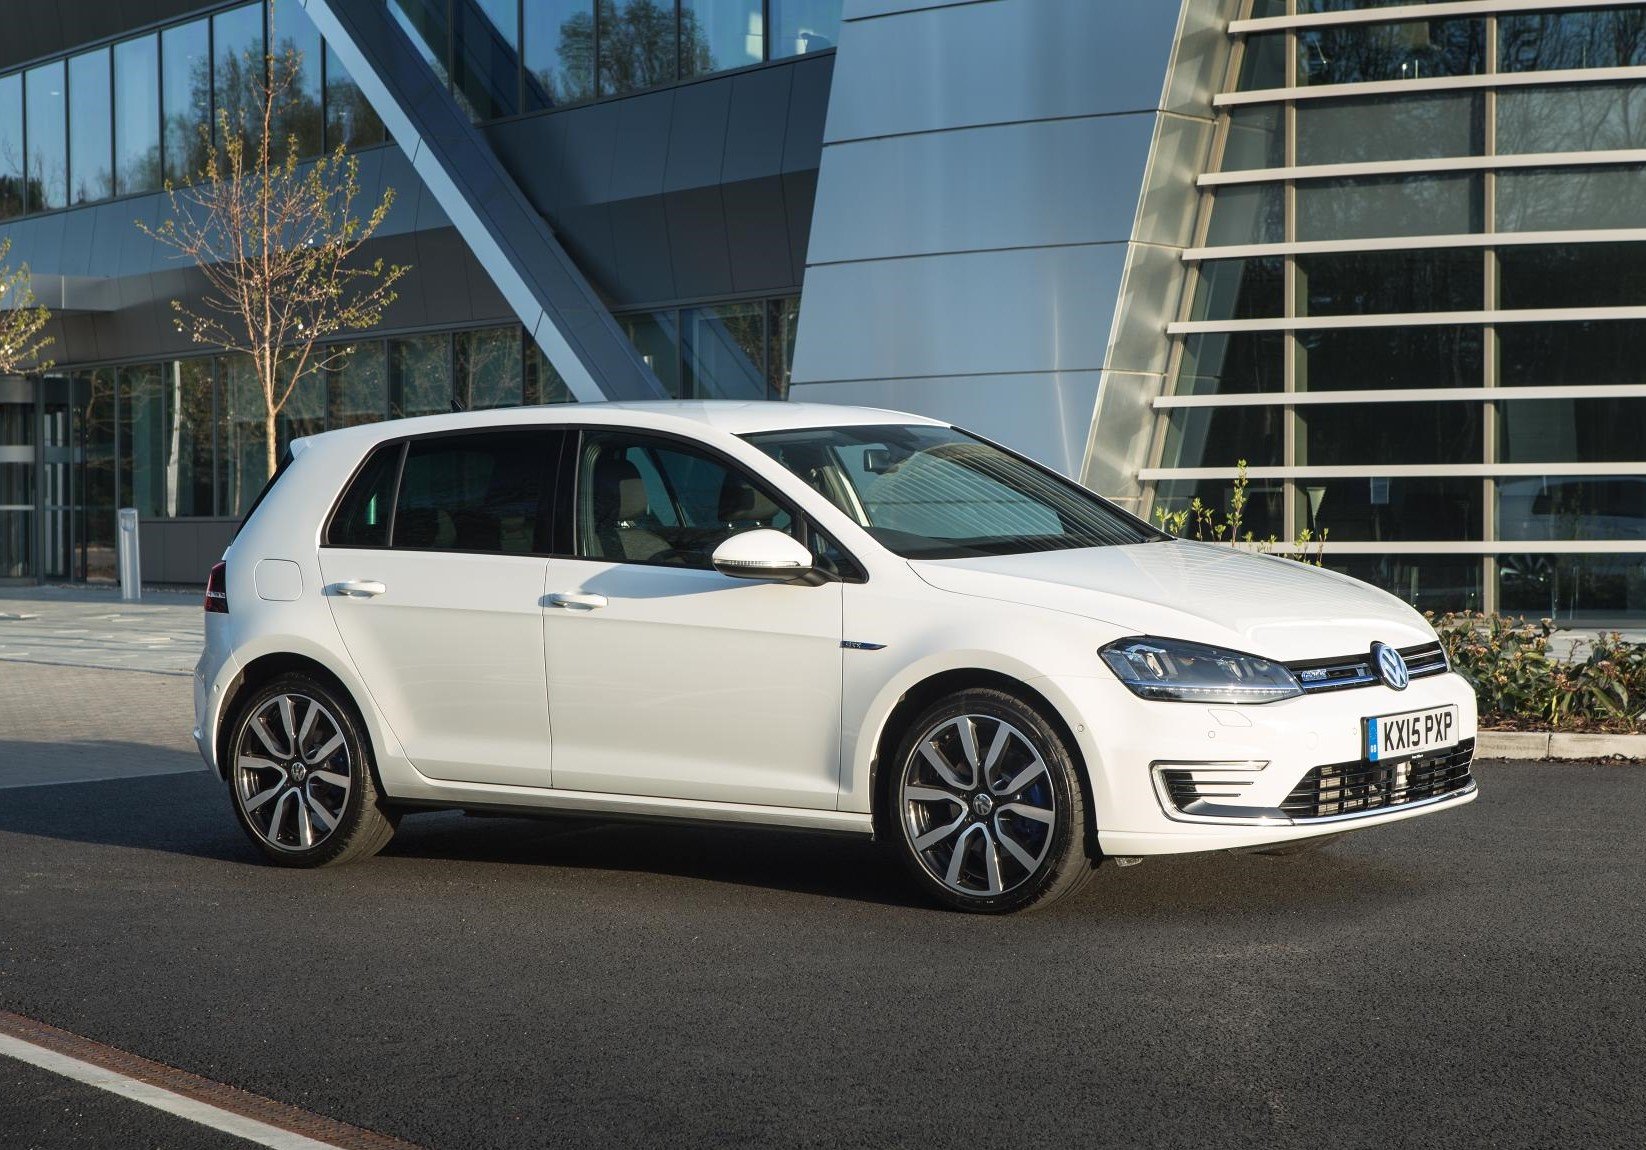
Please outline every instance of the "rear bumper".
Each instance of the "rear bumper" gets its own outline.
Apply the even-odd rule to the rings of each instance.
[[[217,759],[217,733],[223,717],[223,708],[240,673],[240,666],[229,650],[229,628],[222,623],[222,616],[207,615],[205,643],[193,675],[194,717],[193,738],[207,767],[224,777],[224,767]]]

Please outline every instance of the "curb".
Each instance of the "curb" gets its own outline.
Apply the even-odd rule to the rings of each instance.
[[[1476,757],[1482,759],[1505,759],[1546,761],[1612,759],[1646,760],[1646,735],[1593,734],[1552,732],[1482,731],[1477,733]]]

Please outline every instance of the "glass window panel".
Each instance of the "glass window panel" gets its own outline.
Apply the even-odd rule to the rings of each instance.
[[[1287,14],[1287,0],[1253,0],[1250,17],[1254,19],[1283,16]]]
[[[673,3],[665,4],[655,0],[598,0],[599,27],[598,38],[600,95],[617,95],[673,81],[677,76],[677,20]]]
[[[1513,154],[1646,148],[1646,84],[1589,84],[1547,87],[1534,86],[1503,88],[1497,95],[1496,150],[1501,154]]]
[[[25,209],[25,163],[23,121],[23,79],[20,73],[0,77],[0,219],[20,215]]]
[[[1299,332],[1298,391],[1325,391],[1420,388],[1482,387],[1484,382],[1482,335],[1479,327],[1417,326],[1410,327],[1362,328]]]
[[[142,516],[167,518],[214,515],[212,449],[213,445],[212,372],[210,359],[192,359],[145,366],[123,373],[124,403],[131,409],[127,428],[130,439],[132,502]]]
[[[1484,151],[1484,102],[1480,93],[1448,93],[1342,100],[1299,100],[1297,107],[1297,163],[1303,165],[1383,161],[1477,155]]]
[[[1561,625],[1637,625],[1646,608],[1646,554],[1599,555],[1587,554],[1552,555],[1532,553],[1505,553],[1498,557],[1499,610],[1505,613],[1550,619]]]
[[[443,86],[449,84],[449,53],[451,36],[448,3],[444,0],[388,0],[389,13],[402,28]]]
[[[1506,13],[1499,18],[1499,71],[1516,72],[1641,66],[1646,63],[1646,9],[1632,7],[1533,14]]]
[[[768,300],[767,335],[768,339],[767,364],[769,398],[785,399],[789,391],[798,326],[800,298],[796,296]]]
[[[1485,70],[1484,21],[1476,19],[1438,19],[1386,24],[1358,24],[1300,30],[1298,47],[1297,84],[1312,85],[1425,79],[1479,74]]]
[[[1504,386],[1601,385],[1646,383],[1646,320],[1502,324],[1498,329],[1499,382]]]
[[[210,128],[211,75],[209,51],[209,31],[206,19],[167,28],[161,34],[161,77],[164,178],[177,183],[188,182],[202,170],[208,145],[205,134]]]
[[[455,335],[455,363],[457,375],[456,404],[467,411],[522,405],[523,397],[521,330],[518,326],[511,326],[460,332]]]
[[[453,410],[452,393],[450,337],[442,334],[391,339],[389,347],[391,418],[448,413]]]
[[[1199,265],[1190,319],[1196,321],[1272,318],[1284,315],[1284,262],[1279,256],[1239,260],[1204,260]]]
[[[524,6],[523,47],[525,70],[526,104],[529,110],[589,99],[594,96],[594,0],[530,0]]]
[[[112,108],[110,52],[107,48],[71,57],[68,64],[70,124],[71,128],[69,166],[70,201],[76,203],[105,199],[113,194],[112,149]]]
[[[519,555],[548,550],[541,496],[543,480],[557,436],[539,431],[491,431],[486,433],[413,440],[407,451],[395,508],[392,545],[397,548]]]
[[[65,76],[64,62],[60,60],[29,70],[26,74],[26,124],[28,155],[28,210],[35,211],[63,207],[68,202]]]
[[[33,510],[0,510],[0,578],[27,578],[33,573],[32,555],[33,547]]]
[[[388,381],[386,349],[384,343],[374,340],[359,344],[329,371],[329,402],[328,427],[336,429],[381,421],[388,416]]]
[[[1497,533],[1501,540],[1646,540],[1646,476],[1595,477],[1545,476],[1496,479]]]
[[[1284,106],[1280,104],[1237,105],[1229,111],[1229,123],[1220,170],[1229,171],[1281,167],[1286,162],[1283,130]]]
[[[161,184],[160,153],[159,58],[159,36],[152,35],[116,44],[113,49],[114,101],[115,192],[121,195],[158,189]]]
[[[534,341],[528,341],[524,357],[525,389],[524,401],[528,404],[558,404],[572,401],[573,397],[563,377]]]
[[[1243,459],[1249,466],[1279,466],[1283,461],[1286,408],[1279,406],[1232,406],[1169,409],[1162,462],[1162,467],[1236,467]]]
[[[769,57],[774,60],[834,48],[838,39],[841,20],[842,0],[768,0],[772,23]]]
[[[0,446],[32,446],[36,440],[35,413],[32,404],[2,403],[0,407]]]
[[[1620,398],[1520,400],[1499,403],[1499,461],[1506,463],[1610,462],[1638,462],[1646,460],[1646,399]]]
[[[629,314],[616,317],[630,339],[640,352],[643,360],[657,376],[667,395],[678,398],[682,396],[677,339],[677,315],[672,310],[648,314]]]
[[[519,109],[518,98],[520,41],[516,0],[462,0],[454,5],[452,82],[455,93],[474,119],[487,120],[515,114]]]
[[[1312,181],[1297,185],[1297,238],[1301,241],[1474,233],[1483,229],[1482,181],[1478,174]]]
[[[34,463],[0,463],[0,506],[33,505],[35,501],[34,484]]]
[[[1285,87],[1287,71],[1287,39],[1285,33],[1263,33],[1246,36],[1236,90],[1247,91]]]
[[[352,79],[334,52],[328,46],[325,50],[325,105],[326,127],[325,145],[328,150],[341,146],[352,149],[382,143],[385,137],[384,126],[359,87]]]
[[[681,78],[760,63],[763,58],[763,31],[762,0],[680,0]]]
[[[1480,609],[1483,562],[1479,556],[1439,555],[1392,555],[1378,556],[1333,554],[1328,546],[1323,565],[1328,569],[1341,572],[1390,592],[1420,611],[1450,612]]]
[[[1317,316],[1476,310],[1484,307],[1484,256],[1480,250],[1456,249],[1430,251],[1302,254],[1297,257],[1300,303],[1302,315]]]
[[[1240,332],[1236,333],[1198,333],[1186,337],[1176,388],[1177,394],[1232,394],[1283,391],[1286,341],[1284,332]]]
[[[765,366],[764,303],[754,302],[684,310],[681,315],[685,383],[683,394],[695,398],[763,399],[768,395]]]
[[[1646,227],[1646,166],[1611,166],[1582,168],[1507,170],[1497,176],[1497,227],[1501,232]]]
[[[256,126],[260,121],[265,55],[263,35],[263,4],[251,4],[214,15],[212,19],[214,121],[226,117],[230,130],[247,138],[249,148],[255,146]],[[214,122],[213,132],[219,131],[219,125]]]
[[[1620,306],[1646,304],[1646,243],[1586,244],[1554,246],[1504,246],[1499,252],[1499,306],[1506,309]]]
[[[218,433],[218,514],[230,516],[245,515],[273,472],[276,462],[294,439],[323,431],[327,388],[322,373],[310,372],[296,386],[275,417],[273,443],[269,437],[269,405],[248,357],[234,356],[218,360],[220,377]]]
[[[1413,402],[1402,403],[1306,405],[1297,408],[1300,426],[1298,464],[1316,466],[1482,463],[1482,403]]]
[[[1438,540],[1479,540],[1483,533],[1482,501],[1483,485],[1480,479],[1421,477],[1372,477],[1347,479],[1305,480],[1299,483],[1299,503],[1312,533],[1334,542]]]
[[[328,525],[325,542],[332,547],[375,548],[387,546],[389,541],[390,509],[404,445],[393,443],[377,448],[346,491]]]
[[[1285,207],[1283,186],[1278,183],[1220,187],[1214,193],[1212,211],[1206,242],[1207,246],[1224,246],[1280,242],[1284,240]]]
[[[82,500],[85,511],[85,576],[89,582],[113,582],[116,576],[115,537],[116,528],[115,383],[113,368],[101,368],[88,373],[80,381],[86,400],[85,419],[86,437]]]
[[[323,41],[302,5],[287,2],[274,5],[270,10],[271,55],[279,101],[273,130],[275,155],[283,158],[288,141],[295,139],[299,156],[317,155],[323,149],[322,74]]]
[[[1297,14],[1314,14],[1396,6],[1404,6],[1416,3],[1446,3],[1452,0],[1297,0]],[[1285,0],[1274,0],[1274,6],[1279,9],[1273,15],[1284,15]]]
[[[1163,482],[1156,486],[1155,508],[1169,513],[1190,509],[1196,499],[1214,515],[1213,525],[1230,524],[1233,513],[1234,481],[1225,479]],[[1284,537],[1284,483],[1278,480],[1249,480],[1245,492],[1245,501],[1235,533],[1236,538],[1244,539],[1249,533],[1256,540]],[[1216,538],[1205,528],[1196,529],[1192,517],[1181,532],[1184,538]]]

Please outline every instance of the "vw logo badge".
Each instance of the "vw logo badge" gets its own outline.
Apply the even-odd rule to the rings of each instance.
[[[1403,691],[1409,684],[1409,672],[1406,662],[1397,649],[1377,641],[1372,647],[1372,655],[1380,678],[1385,685],[1396,691]]]

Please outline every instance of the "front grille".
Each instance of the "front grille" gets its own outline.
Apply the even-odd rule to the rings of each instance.
[[[1475,743],[1471,738],[1452,748],[1393,763],[1373,762],[1366,760],[1323,766],[1311,770],[1282,803],[1281,812],[1294,819],[1309,819],[1368,812],[1447,795],[1467,789],[1473,782],[1470,769]]]
[[[1297,678],[1304,691],[1310,694],[1343,689],[1375,685],[1380,681],[1370,651],[1361,655],[1286,663]],[[1442,644],[1435,643],[1399,649],[1412,679],[1443,673],[1449,668]]]

